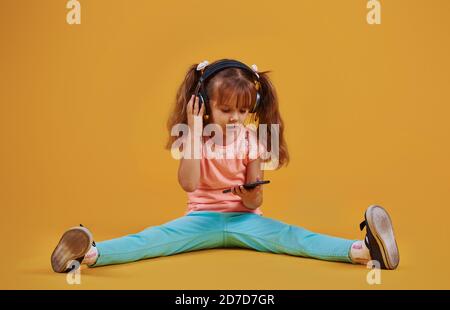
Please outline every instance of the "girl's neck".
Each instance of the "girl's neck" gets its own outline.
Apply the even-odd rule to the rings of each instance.
[[[239,129],[233,130],[229,130],[228,135],[227,134],[227,132],[216,133],[222,135],[221,143],[217,143],[217,141],[216,140],[215,145],[222,147],[226,147],[236,142],[241,135],[243,130],[243,128],[241,126],[237,128]],[[205,137],[205,141],[207,141],[211,139],[214,139],[214,137]],[[230,141],[227,141],[227,137],[228,137],[228,140]]]

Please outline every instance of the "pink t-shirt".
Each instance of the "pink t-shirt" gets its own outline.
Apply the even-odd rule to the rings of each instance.
[[[249,159],[249,138],[248,131],[244,129],[240,129],[234,142],[225,146],[215,145],[214,152],[222,152],[223,158],[206,158],[209,153],[210,147],[205,147],[205,143],[202,144],[202,157],[200,161],[200,180],[196,190],[188,193],[188,213],[195,211],[237,212],[247,212],[251,213],[262,214],[262,212],[259,208],[252,210],[243,205],[242,198],[232,193],[221,193],[225,189],[246,183],[246,169],[248,164],[255,159]],[[234,159],[227,155],[227,153],[233,155]]]

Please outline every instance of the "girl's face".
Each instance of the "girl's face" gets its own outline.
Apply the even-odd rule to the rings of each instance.
[[[220,127],[225,134],[227,126],[232,127],[238,125],[243,125],[245,120],[248,115],[249,111],[247,108],[239,108],[237,104],[233,105],[229,104],[223,104],[219,105],[216,101],[212,100],[210,101],[211,115],[212,118],[210,123],[214,123],[220,126]]]

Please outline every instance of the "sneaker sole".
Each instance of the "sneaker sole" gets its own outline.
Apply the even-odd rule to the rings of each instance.
[[[389,269],[396,269],[399,263],[399,253],[397,244],[395,239],[394,232],[391,219],[389,215],[383,207],[377,206],[370,206],[366,212],[366,221],[381,251],[385,266]]]
[[[58,244],[54,250],[51,256],[51,263],[52,267],[55,272],[60,273],[65,272],[69,268],[72,261],[84,256],[89,250],[93,240],[92,235],[89,230],[83,227],[73,227],[65,232],[61,238]]]

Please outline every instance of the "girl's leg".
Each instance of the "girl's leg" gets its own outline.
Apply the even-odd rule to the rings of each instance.
[[[159,226],[150,227],[138,233],[102,242],[97,242],[97,247],[99,255],[97,261],[91,267],[103,266],[104,265],[125,263],[154,257],[171,255],[179,253],[203,249],[214,248],[223,246],[223,238],[222,223],[219,214],[212,212],[194,212]]]
[[[249,213],[243,213],[228,218],[225,231],[227,245],[250,248],[260,251],[285,254],[314,258],[331,261],[352,262],[350,258],[350,251],[352,244],[357,240],[349,240],[312,232],[300,227],[287,224],[280,221]]]

